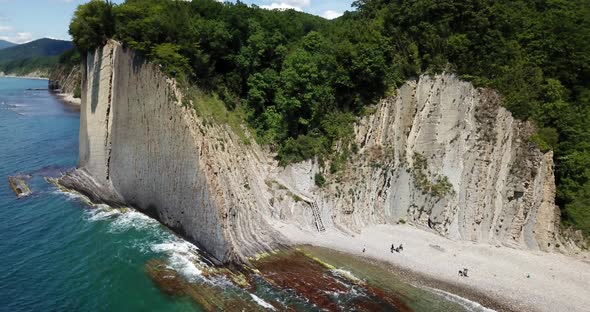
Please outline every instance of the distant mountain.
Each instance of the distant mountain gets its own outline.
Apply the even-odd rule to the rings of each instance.
[[[72,43],[68,41],[58,40],[44,38],[27,43],[6,48],[0,50],[0,72],[13,75],[24,75],[47,76],[49,72],[57,63],[60,55],[66,51],[73,48]]]
[[[36,57],[56,56],[61,54],[67,50],[74,48],[70,41],[57,40],[44,38],[23,44],[14,46],[0,50],[0,63],[6,63],[11,61]]]
[[[17,45],[14,43],[3,40],[0,40],[0,50],[3,49],[15,46]]]

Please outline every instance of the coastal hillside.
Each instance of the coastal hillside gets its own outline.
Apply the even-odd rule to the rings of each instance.
[[[59,56],[67,50],[71,50],[73,46],[71,42],[44,38],[23,44],[5,48],[0,50],[0,72],[7,74],[24,76],[29,75],[46,77],[51,69],[58,63]]]
[[[589,93],[590,87],[590,43],[589,8],[583,0],[562,2],[492,1],[355,1],[356,10],[332,21],[296,11],[268,11],[240,3],[234,4],[207,0],[184,2],[151,0],[147,1],[127,1],[119,6],[96,0],[79,7],[70,26],[74,42],[80,51],[92,52],[112,37],[143,55],[170,77],[174,77],[183,88],[196,87],[212,98],[221,100],[225,107],[212,106],[196,107],[203,114],[210,114],[218,122],[228,122],[238,133],[245,124],[256,141],[276,152],[276,156],[282,166],[317,158],[334,174],[345,169],[344,165],[359,149],[354,140],[354,121],[373,112],[373,106],[410,80],[425,74],[449,72],[478,86],[488,87],[499,91],[499,103],[520,120],[529,121],[534,130],[523,140],[534,143],[543,152],[553,151],[556,184],[555,201],[560,208],[562,225],[575,237],[590,233],[590,173],[587,165],[590,160],[590,130],[586,122],[590,115]],[[318,175],[316,183],[320,186],[328,182],[325,175]]]

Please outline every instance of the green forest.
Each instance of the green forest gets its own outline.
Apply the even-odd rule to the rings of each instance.
[[[67,50],[72,50],[72,43],[67,41],[49,39],[43,38],[34,41],[19,45],[13,44],[7,48],[0,49],[0,72],[3,72],[15,75],[26,75],[31,73],[35,73],[41,75],[48,73],[51,69],[55,67],[58,62],[60,54]]]
[[[89,51],[113,38],[140,52],[187,86],[194,86],[222,102],[228,111],[235,112],[252,128],[258,140],[275,150],[282,165],[316,156],[344,159],[357,148],[350,141],[355,117],[370,112],[369,107],[407,80],[425,73],[453,72],[477,85],[495,88],[503,95],[503,105],[517,117],[536,123],[539,132],[530,139],[543,150],[554,150],[556,166],[557,199],[565,225],[572,225],[590,235],[590,73],[590,6],[587,0],[463,0],[358,0],[353,3],[354,10],[333,21],[295,11],[270,11],[238,2],[222,4],[214,0],[175,1],[171,0],[129,0],[120,5],[94,0],[78,8],[69,28],[79,52]],[[349,147],[336,153],[333,144],[340,139]]]

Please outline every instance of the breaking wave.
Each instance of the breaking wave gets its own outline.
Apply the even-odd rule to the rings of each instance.
[[[114,234],[120,234],[131,230],[147,232],[144,238],[134,240],[130,246],[145,254],[165,255],[167,264],[170,268],[176,271],[189,281],[194,281],[202,279],[202,271],[207,265],[202,259],[198,247],[176,235],[164,227],[156,220],[132,208],[114,208],[104,204],[97,204],[86,210],[84,219],[90,222],[96,222],[105,221],[109,222],[108,227],[108,232]],[[88,203],[88,199],[80,194],[69,192],[58,191],[58,193],[65,196],[69,200],[81,200]]]
[[[448,292],[439,289],[428,287],[423,288],[434,293],[444,298],[449,301],[454,302],[460,305],[468,311],[475,312],[497,312],[494,310],[486,307],[476,302]]]
[[[273,306],[257,296],[253,294],[250,294],[251,298],[259,305],[267,309],[274,311],[276,311],[276,310]]]
[[[177,237],[172,237],[171,239],[165,242],[153,245],[150,249],[154,252],[167,254],[168,258],[168,263],[169,267],[177,272],[190,282],[196,281],[202,278],[202,270],[207,266],[201,259],[198,248],[189,242]]]

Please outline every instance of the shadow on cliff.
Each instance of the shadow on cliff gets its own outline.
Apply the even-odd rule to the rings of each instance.
[[[97,49],[95,53],[97,54],[94,58],[96,60],[96,64],[94,64],[95,69],[92,74],[94,79],[92,81],[93,85],[92,90],[100,90],[100,85],[101,83],[100,78],[103,60],[103,49]],[[96,110],[98,103],[99,92],[91,92],[91,99],[90,103],[91,107],[91,112],[94,114]]]

